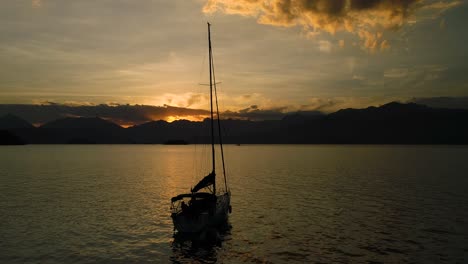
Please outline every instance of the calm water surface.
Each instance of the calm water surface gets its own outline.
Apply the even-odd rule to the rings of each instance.
[[[207,156],[202,146],[105,145],[37,145],[0,147],[0,263],[210,263],[214,262],[231,263],[321,263],[339,262],[346,263],[468,263],[468,147],[440,146],[275,146],[265,145],[227,146],[227,160],[232,199],[233,213],[230,218],[232,229],[223,236],[220,245],[200,246],[187,241],[174,241],[169,209],[171,197],[188,190],[209,168],[209,164],[194,161]]]

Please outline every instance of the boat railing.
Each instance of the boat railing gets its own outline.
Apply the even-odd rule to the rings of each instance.
[[[177,201],[175,202],[171,202],[171,212],[172,214],[176,214],[182,211],[181,201]]]

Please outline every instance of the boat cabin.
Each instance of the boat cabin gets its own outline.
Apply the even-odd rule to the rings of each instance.
[[[191,215],[195,215],[212,210],[215,208],[217,196],[211,193],[199,192],[200,193],[195,193],[181,194],[171,198],[171,213],[174,215],[180,214]]]

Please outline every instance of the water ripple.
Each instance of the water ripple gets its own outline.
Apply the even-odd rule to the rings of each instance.
[[[468,164],[464,159],[468,154],[467,147],[399,146],[228,146],[228,165],[232,194],[233,213],[231,217],[232,230],[222,235],[221,241],[207,245],[196,241],[175,239],[169,214],[169,198],[190,188],[193,171],[193,146],[44,146],[5,147],[0,154],[0,263],[269,263],[464,263],[468,258],[468,232],[466,227],[468,196],[468,178],[464,174],[468,169]]]

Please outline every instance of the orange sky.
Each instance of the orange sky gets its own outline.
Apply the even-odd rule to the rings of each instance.
[[[35,0],[31,1],[1,1],[0,6],[0,28],[2,35],[0,46],[0,104],[43,104],[49,102],[70,105],[100,105],[137,104],[208,110],[208,89],[200,84],[208,81],[206,21],[211,21],[215,68],[222,110],[235,112],[252,108],[287,112],[317,110],[329,112],[348,107],[363,107],[382,104],[394,100],[406,101],[412,98],[451,97],[468,97],[468,80],[465,74],[468,68],[465,27],[468,23],[467,4],[461,1],[418,0],[404,1],[373,1],[351,0],[347,1],[221,0],[127,1],[122,2],[76,1],[71,4],[58,0]],[[162,118],[169,120],[191,115],[171,114]]]

